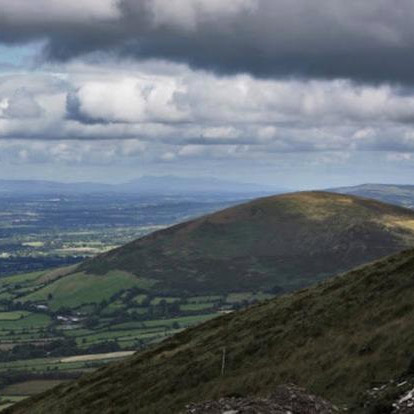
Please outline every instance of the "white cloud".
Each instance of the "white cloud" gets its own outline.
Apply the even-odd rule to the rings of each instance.
[[[128,78],[97,82],[88,82],[82,85],[76,93],[75,98],[79,113],[92,120],[101,120],[109,122],[124,122],[128,123],[149,122],[160,120],[164,122],[171,122],[183,120],[185,114],[179,111],[173,101],[173,95],[181,90],[175,79],[161,78],[147,79],[138,77],[132,78]]]
[[[32,153],[36,159],[42,159],[40,152],[63,162],[85,162],[96,159],[87,142],[102,142],[100,151],[94,143],[94,151],[106,162],[120,158],[146,157],[171,161],[183,159],[270,158],[279,153],[377,151],[409,153],[414,152],[414,136],[412,130],[414,115],[414,94],[389,86],[363,86],[344,81],[282,81],[258,80],[246,75],[222,77],[190,70],[186,67],[153,62],[149,65],[126,65],[117,69],[110,64],[97,66],[84,64],[51,67],[43,72],[0,76],[0,139],[30,139],[45,142],[44,146],[32,148],[30,152],[21,151],[21,158],[30,159]],[[69,145],[70,140],[84,142],[81,150],[74,144]],[[61,147],[57,141],[66,142]],[[83,154],[76,154],[76,148]]]

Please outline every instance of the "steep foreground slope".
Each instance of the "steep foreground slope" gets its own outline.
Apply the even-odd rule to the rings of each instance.
[[[375,201],[352,196],[320,192],[305,192],[262,198],[154,233],[120,248],[99,256],[81,265],[79,270],[91,274],[104,274],[111,270],[125,271],[155,282],[154,289],[170,291],[206,293],[211,292],[249,291],[259,289],[292,290],[307,286],[328,276],[398,251],[414,246],[414,211]]]
[[[174,413],[182,411],[188,403],[234,395],[243,396],[258,396],[271,394],[279,384],[294,383],[339,405],[346,404],[354,414],[360,409],[358,404],[364,391],[376,384],[403,377],[414,372],[414,249],[386,258],[332,279],[321,284],[250,308],[246,310],[220,317],[195,328],[188,329],[156,346],[117,364],[112,365],[16,405],[5,412],[14,414],[65,413]],[[226,353],[224,374],[222,376],[222,355],[225,347]],[[391,412],[387,411],[368,411],[365,407],[361,412]]]

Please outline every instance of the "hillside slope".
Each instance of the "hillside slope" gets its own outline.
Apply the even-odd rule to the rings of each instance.
[[[152,288],[170,291],[199,293],[214,292],[247,291],[259,289],[273,289],[278,292],[292,290],[306,286],[336,273],[401,250],[414,246],[414,211],[352,196],[321,192],[303,192],[262,198],[157,232],[86,262],[78,270],[91,274],[104,274],[112,270],[125,271],[156,282]]]
[[[279,384],[294,383],[338,404],[352,405],[359,399],[361,392],[380,382],[387,382],[413,371],[414,327],[414,249],[384,259],[330,280],[320,285],[255,306],[244,311],[226,315],[176,335],[157,346],[137,354],[121,363],[101,369],[94,373],[18,404],[5,412],[9,414],[74,413],[174,413],[182,411],[187,403],[213,399],[228,395],[253,396],[270,394]],[[226,348],[225,373],[221,375],[223,348]],[[349,412],[358,412],[355,407]]]

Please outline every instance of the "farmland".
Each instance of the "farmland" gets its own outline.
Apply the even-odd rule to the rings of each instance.
[[[154,282],[150,279],[140,278],[127,272],[113,271],[105,275],[86,275],[72,268],[33,272],[0,278],[0,384],[0,410],[25,396],[31,395],[56,383],[79,377],[83,373],[91,371],[115,360],[121,359],[135,351],[155,344],[184,329],[259,300],[271,298],[270,294],[259,292],[243,292],[211,296],[169,295],[164,292],[157,293],[152,288]]]
[[[244,308],[253,303],[269,300],[278,294],[319,281],[338,271],[412,245],[414,239],[412,211],[364,199],[328,193],[310,192],[264,198],[164,229],[106,253],[88,259],[83,262],[49,270],[38,269],[0,277],[0,395],[7,396],[8,387],[40,381],[64,381],[75,378],[135,351],[150,347],[187,328],[209,320],[221,314]],[[160,214],[159,206],[151,205],[155,220],[144,219],[145,230],[166,224],[167,220],[173,221],[179,216]],[[48,244],[43,240],[25,240],[25,248],[42,249]],[[175,212],[183,218],[189,214],[188,203],[181,203]],[[92,230],[99,219],[99,214],[90,212]],[[117,244],[116,237],[107,237],[108,248]],[[119,221],[112,223],[120,225],[123,208],[115,210]],[[29,395],[31,391],[22,389],[20,396]],[[84,235],[90,233],[73,226]],[[66,223],[71,213],[61,219]],[[299,264],[296,257],[306,258]],[[361,245],[365,250],[361,257]],[[335,219],[340,212],[341,220]]]
[[[74,264],[94,255],[104,252],[151,232],[182,220],[209,212],[238,202],[243,195],[211,195],[205,196],[179,195],[171,196],[104,193],[82,194],[32,194],[2,193],[0,199],[0,276],[16,274]]]
[[[195,298],[149,292],[154,283],[151,279],[138,277],[127,272],[115,271],[99,276],[73,271],[77,263],[171,224],[237,203],[241,195],[173,195],[165,196],[104,193],[82,194],[33,194],[1,193],[0,207],[0,409],[63,381],[69,380],[144,347],[150,346],[183,329],[216,316],[226,305],[226,297]]]

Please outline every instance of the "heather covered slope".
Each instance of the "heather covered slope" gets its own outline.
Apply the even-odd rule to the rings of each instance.
[[[413,372],[414,340],[414,250],[410,250],[386,258],[332,279],[321,284],[250,308],[246,310],[221,317],[176,335],[157,346],[137,354],[125,361],[99,370],[76,381],[20,403],[8,410],[7,414],[74,413],[178,413],[190,402],[215,399],[227,395],[252,396],[269,395],[279,384],[294,383],[339,405],[345,404],[352,408],[350,412],[359,412],[355,405],[362,393],[376,383],[398,378]],[[222,350],[225,346],[227,355],[224,375],[221,375]]]
[[[331,275],[409,247],[414,246],[414,211],[358,197],[322,192],[303,192],[262,198],[157,232],[103,255],[98,256],[80,266],[80,270],[90,274],[104,274],[112,270],[126,271],[139,277],[155,281],[153,288],[169,291],[206,293],[215,292],[249,291],[259,289],[272,289],[276,292],[292,290],[310,285]]]

